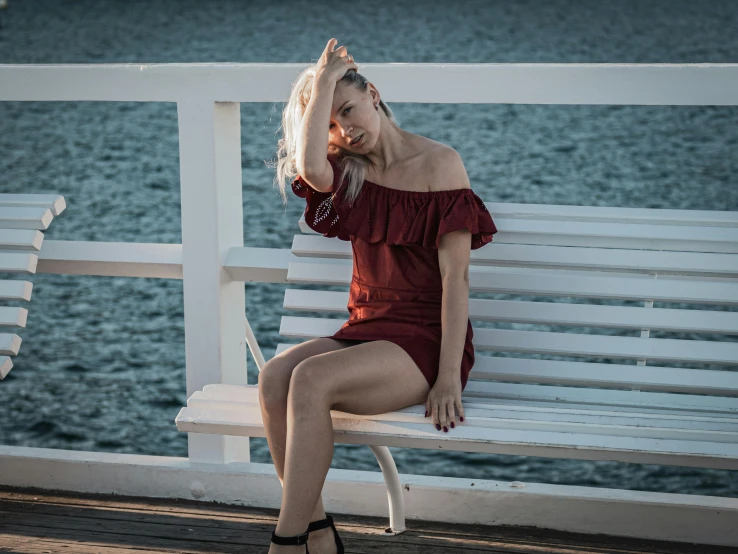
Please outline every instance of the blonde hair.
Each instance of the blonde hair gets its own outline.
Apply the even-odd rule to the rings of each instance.
[[[278,140],[277,160],[276,164],[267,162],[268,166],[277,167],[275,180],[285,205],[287,200],[285,190],[287,183],[292,181],[298,174],[296,164],[296,140],[299,133],[306,108],[311,96],[313,84],[316,73],[316,66],[311,66],[302,71],[294,83],[282,115],[282,138]],[[366,169],[372,162],[365,156],[344,151],[333,145],[328,145],[327,155],[338,157],[341,174],[339,183],[343,183],[344,179],[348,177],[346,198],[351,205],[358,196],[366,176]],[[359,91],[366,92],[369,81],[354,69],[349,69],[339,83],[355,86]],[[380,107],[392,124],[398,125],[393,112],[385,102],[380,100]]]

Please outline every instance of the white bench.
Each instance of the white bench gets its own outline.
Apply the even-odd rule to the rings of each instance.
[[[54,217],[59,215],[66,207],[64,197],[53,194],[0,194],[0,271],[6,273],[35,274],[38,261],[38,256],[43,240],[43,232],[47,229]],[[10,356],[17,356],[22,340],[16,333],[2,332],[0,336],[0,380],[5,378],[13,366]],[[13,302],[31,300],[32,283],[25,280],[7,280],[0,280],[0,299]],[[28,312],[27,308],[4,306],[0,308],[0,326],[7,328],[25,328]]]
[[[405,530],[400,480],[387,446],[731,469],[738,469],[738,228],[738,212],[612,208],[579,206],[485,203],[499,230],[493,243],[471,253],[469,316],[474,326],[475,363],[463,396],[466,420],[447,433],[437,431],[425,417],[423,404],[374,417],[332,411],[336,442],[369,445],[379,461],[389,490],[391,534]],[[288,265],[288,283],[345,286],[342,292],[287,288],[283,304],[288,310],[331,313],[331,317],[283,316],[279,334],[293,340],[332,335],[344,323],[352,265],[350,243],[318,235],[301,220],[302,233],[294,238],[292,253],[301,259]],[[192,395],[175,420],[180,431],[264,437],[257,385],[210,384]],[[247,339],[260,369],[264,363],[249,328]],[[502,323],[501,328],[482,327],[481,322]],[[478,293],[492,293],[503,298],[478,298]],[[292,345],[278,344],[277,354]]]

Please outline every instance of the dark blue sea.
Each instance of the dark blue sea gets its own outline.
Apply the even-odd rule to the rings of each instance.
[[[1,64],[248,62],[316,62],[330,37],[347,46],[361,68],[362,62],[535,63],[738,63],[738,1],[688,0],[407,1],[378,2],[175,0],[11,0],[0,14],[0,60]],[[719,210],[738,210],[738,111],[735,107],[556,105],[390,104],[404,128],[454,147],[462,155],[474,189],[486,201]],[[186,435],[176,430],[173,418],[186,402],[182,281],[177,280],[40,275],[31,276],[34,287],[27,328],[18,333],[24,340],[13,370],[0,385],[0,444],[186,457]],[[94,102],[0,102],[0,193],[53,192],[65,195],[69,206],[44,236],[51,240],[181,243],[177,111],[174,103]],[[444,452],[392,448],[400,472],[738,497],[737,472],[665,466]],[[241,104],[245,242],[255,247],[290,248],[305,201],[291,194],[285,212],[266,162],[275,159],[282,105],[273,103]],[[247,284],[248,318],[265,353],[271,356],[277,344],[285,285]],[[379,471],[367,446],[336,445],[332,467]],[[272,462],[264,439],[252,439],[252,461]],[[256,367],[249,355],[249,383],[256,383]]]

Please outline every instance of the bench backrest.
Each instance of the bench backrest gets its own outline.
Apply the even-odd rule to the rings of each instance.
[[[471,252],[469,316],[474,328],[475,364],[464,392],[465,403],[490,401],[550,409],[563,404],[570,407],[608,406],[618,410],[693,410],[697,413],[738,413],[738,224],[738,212],[617,208],[580,206],[486,203],[499,231],[491,244]],[[290,263],[287,280],[298,285],[321,285],[308,290],[290,286],[285,292],[284,309],[331,315],[336,317],[283,316],[279,334],[291,338],[310,338],[335,333],[345,320],[352,265],[350,243],[321,236],[307,227],[303,219],[299,222],[303,234],[295,235],[291,252],[305,261]],[[279,344],[277,354],[291,345]]]
[[[52,194],[0,194],[0,271],[8,273],[35,274],[40,250],[43,242],[43,232],[47,229],[54,217],[58,215],[67,207],[63,196]],[[0,379],[4,378],[13,367],[11,356],[17,356],[22,339],[14,332],[0,332]],[[14,302],[31,300],[32,283],[27,280],[0,280],[0,300]],[[27,307],[3,306],[0,310],[0,327],[8,329],[25,327],[28,313]]]

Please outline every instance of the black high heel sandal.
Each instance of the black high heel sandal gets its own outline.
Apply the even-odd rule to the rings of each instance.
[[[274,532],[272,533],[271,542],[280,545],[306,545],[305,554],[309,554],[307,543],[309,531],[307,531],[298,535],[287,537],[283,537],[279,536]]]
[[[307,532],[315,531],[329,527],[331,527],[333,530],[335,542],[337,549],[337,554],[345,554],[344,550],[344,546],[338,533],[333,520],[332,516],[328,515],[325,519],[309,523],[309,526]]]

